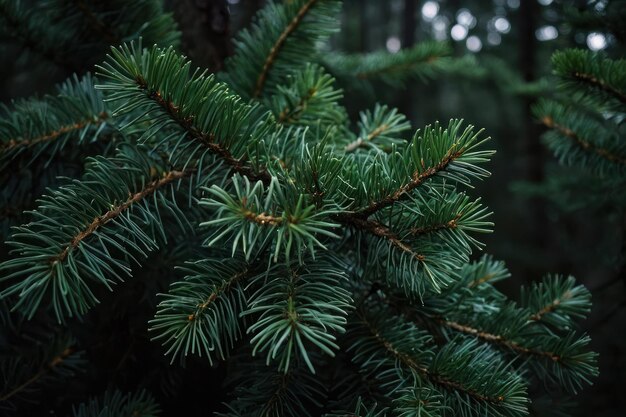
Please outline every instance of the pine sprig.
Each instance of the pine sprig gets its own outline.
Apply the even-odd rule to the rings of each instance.
[[[234,399],[227,404],[228,412],[215,414],[220,417],[272,417],[293,416],[314,417],[313,410],[319,408],[325,396],[325,389],[319,378],[305,369],[292,367],[286,373],[264,366],[260,363],[252,362],[255,366],[243,367],[247,371],[238,376],[233,394]]]
[[[72,338],[55,336],[50,340],[40,341],[41,345],[37,347],[36,351],[31,357],[23,350],[19,352],[25,354],[20,357],[3,353],[0,359],[0,410],[15,410],[20,401],[28,400],[32,393],[43,388],[48,384],[71,378],[83,368],[85,362],[82,356],[82,352],[78,352]],[[28,343],[32,345],[32,338]]]
[[[191,72],[191,62],[175,52],[173,48],[163,49],[156,47],[146,50],[132,43],[118,48],[112,48],[109,60],[97,68],[108,82],[97,87],[109,93],[108,100],[116,103],[115,116],[137,111],[141,114],[127,124],[126,128],[149,121],[150,125],[144,130],[143,139],[148,140],[165,128],[172,128],[173,132],[162,140],[160,145],[171,151],[172,163],[187,166],[198,167],[211,162],[206,160],[207,155],[214,156],[234,171],[254,179],[269,182],[270,174],[261,166],[260,155],[256,154],[263,146],[261,137],[268,132],[255,107],[245,104],[223,84],[216,82],[214,76],[197,71]]]
[[[564,165],[577,166],[602,176],[619,175],[623,172],[626,166],[626,146],[621,139],[619,126],[610,120],[606,120],[601,116],[596,116],[584,112],[572,106],[553,101],[541,100],[535,105],[533,110],[535,115],[550,131],[544,135],[543,140]]]
[[[158,248],[158,240],[165,241],[169,225],[164,216],[170,212],[180,225],[185,228],[184,217],[173,197],[179,181],[193,173],[169,169],[160,159],[140,148],[125,147],[115,159],[95,158],[90,162],[88,171],[82,181],[77,180],[41,199],[38,209],[30,214],[33,219],[29,224],[16,228],[9,243],[20,256],[0,264],[1,281],[10,284],[0,294],[4,298],[14,294],[20,297],[14,307],[22,311],[31,318],[44,300],[50,303],[58,320],[84,313],[98,301],[91,287],[94,282],[110,289],[115,280],[121,281],[131,273],[129,260],[138,261],[136,256],[145,257],[147,252]]]
[[[236,41],[236,53],[226,61],[226,73],[225,77],[229,85],[244,98],[260,98],[276,92],[277,86],[285,82],[287,75],[309,63],[316,54],[316,45],[338,29],[336,18],[341,3],[336,0],[293,0],[286,2],[271,2],[260,11],[257,19],[249,30],[243,30]]]
[[[330,211],[316,210],[315,206],[308,205],[304,195],[299,195],[290,187],[281,186],[278,180],[274,177],[267,188],[260,181],[253,184],[245,177],[235,176],[232,180],[235,196],[215,185],[207,190],[211,197],[200,201],[200,205],[215,210],[214,219],[200,223],[201,226],[216,229],[204,243],[208,246],[213,246],[222,240],[231,241],[233,254],[238,250],[242,250],[248,260],[262,248],[273,245],[274,261],[278,260],[279,255],[288,260],[295,253],[299,259],[303,252],[308,250],[314,256],[316,248],[326,249],[320,238],[338,238],[333,229],[339,225],[329,220]]]
[[[392,400],[397,393],[419,384],[424,389],[441,398],[441,415],[447,415],[446,409],[458,415],[471,416],[485,415],[514,416],[525,416],[527,399],[526,389],[519,375],[515,374],[494,352],[472,341],[461,339],[451,341],[436,351],[432,345],[430,336],[398,317],[390,316],[377,311],[377,316],[362,312],[355,328],[357,343],[350,348],[354,353],[354,361],[370,374],[376,375],[389,390]]]
[[[385,149],[390,150],[393,145],[401,145],[406,144],[406,140],[400,135],[412,127],[405,116],[397,112],[397,110],[383,106],[377,104],[373,112],[370,111],[362,112],[358,126],[359,130],[359,134],[357,138],[346,145],[345,150],[346,153],[355,152],[358,148],[373,149]]]
[[[565,87],[575,90],[582,89],[588,93],[597,96],[599,104],[608,100],[613,101],[622,106],[626,104],[626,59],[614,60],[607,58],[601,54],[586,50],[574,49],[568,49],[555,52],[552,57],[552,64],[556,73],[564,81]]]
[[[583,319],[588,315],[591,309],[591,294],[583,285],[576,285],[575,279],[571,276],[565,277],[557,275],[549,275],[540,282],[531,284],[530,288],[522,287],[520,304],[531,312],[530,320],[541,322],[559,328],[569,328],[574,326],[574,320]]]
[[[184,280],[174,282],[167,294],[161,294],[162,300],[159,304],[154,318],[150,322],[150,330],[155,333],[152,340],[160,340],[167,348],[166,355],[172,355],[172,363],[178,356],[182,359],[189,354],[205,355],[211,364],[216,359],[224,360],[236,341],[242,337],[243,325],[238,313],[246,309],[247,303],[242,284],[250,273],[248,265],[241,260],[233,259],[226,260],[209,258],[191,262],[180,268],[186,274]]]
[[[253,355],[257,352],[266,353],[266,361],[277,360],[279,369],[287,373],[296,358],[303,361],[311,372],[315,374],[315,369],[309,353],[311,344],[332,357],[338,349],[335,335],[345,332],[346,316],[351,307],[351,295],[341,286],[346,277],[339,265],[328,258],[323,257],[302,265],[295,264],[278,265],[253,279],[250,285],[259,288],[250,298],[248,309],[242,314],[258,317],[249,328],[247,333],[255,333],[251,341],[254,347]]]
[[[102,95],[94,89],[94,79],[88,74],[80,80],[75,76],[59,87],[59,94],[55,96],[48,96],[41,100],[27,100],[15,102],[11,107],[4,106],[0,107],[0,167],[4,169],[9,163],[28,151],[30,155],[25,160],[24,166],[28,166],[41,157],[45,158],[42,165],[47,166],[52,158],[63,150],[68,144],[79,145],[86,143],[92,143],[115,130],[110,124],[110,113],[104,104]]]
[[[394,87],[402,86],[411,80],[427,81],[438,76],[451,73],[476,78],[484,75],[484,71],[472,56],[457,58],[451,57],[452,49],[449,44],[443,42],[423,41],[410,48],[402,49],[394,54],[386,51],[378,51],[362,54],[345,54],[337,53],[325,55],[322,62],[324,66],[328,68],[330,73],[334,75],[344,83],[349,83],[355,80],[363,82],[379,81]]]
[[[343,92],[334,87],[334,79],[319,66],[310,64],[294,75],[287,78],[285,85],[278,85],[276,94],[270,97],[266,101],[278,124],[292,126],[302,126],[320,130],[324,132],[331,127],[340,128],[347,124],[347,112],[338,102],[343,96]]]
[[[387,156],[379,156],[374,164],[367,164],[360,175],[366,184],[354,189],[360,192],[354,197],[361,207],[355,211],[360,217],[366,218],[409,197],[412,192],[433,178],[438,176],[470,187],[470,178],[482,178],[489,175],[488,171],[478,166],[488,161],[493,151],[478,149],[488,138],[481,138],[482,131],[474,132],[472,125],[462,129],[462,120],[451,120],[446,129],[437,123],[433,126],[427,126],[422,134],[419,130],[406,147]],[[383,177],[383,172],[388,173],[387,178]],[[366,183],[369,179],[373,183]]]

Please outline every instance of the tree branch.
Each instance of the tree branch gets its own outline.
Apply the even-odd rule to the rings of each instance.
[[[95,218],[85,229],[75,236],[69,244],[57,255],[50,259],[50,263],[62,262],[67,257],[69,253],[79,245],[81,241],[88,237],[98,230],[99,228],[115,218],[134,204],[151,195],[159,188],[179,179],[190,175],[193,171],[169,171],[163,178],[155,180],[149,183],[145,188],[131,196],[124,202],[112,208],[101,216]]]
[[[181,114],[179,106],[163,97],[159,91],[150,91],[146,80],[139,76],[136,81],[140,89],[144,90],[148,96],[167,112],[178,125],[188,132],[189,136],[197,140],[210,150],[214,154],[218,156],[229,166],[237,172],[255,181],[260,180],[267,185],[271,180],[271,176],[266,170],[262,170],[258,173],[249,165],[243,160],[238,159],[233,156],[230,151],[215,141],[216,139],[215,134],[203,132],[193,125],[193,117],[184,118]]]
[[[456,150],[456,144],[454,144],[448,151],[445,157],[436,165],[428,168],[421,172],[417,171],[413,172],[412,180],[400,188],[392,194],[378,201],[374,201],[367,207],[357,212],[358,215],[366,218],[377,212],[394,204],[398,201],[407,197],[409,193],[421,185],[427,180],[431,178],[443,170],[452,162],[463,154],[463,150]]]
[[[585,150],[592,152],[612,162],[626,165],[626,158],[613,154],[606,149],[598,147],[577,135],[574,131],[567,127],[556,123],[551,116],[547,115],[541,118],[542,123],[548,128],[556,130],[563,135],[571,139]]]
[[[80,130],[91,124],[95,126],[99,126],[107,120],[109,116],[106,112],[101,112],[93,118],[79,121],[71,125],[62,126],[59,128],[43,135],[33,138],[23,140],[11,139],[8,141],[0,144],[0,152],[3,152],[24,146],[32,146],[39,143],[51,141],[66,133]]]
[[[303,5],[279,37],[271,49],[265,61],[261,72],[257,80],[255,90],[252,97],[259,97],[262,92],[270,70],[273,65],[280,50],[291,33],[296,30],[296,29],[311,8],[317,0],[310,0]]]

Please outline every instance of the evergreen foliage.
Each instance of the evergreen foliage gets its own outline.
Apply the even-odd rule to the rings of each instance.
[[[522,292],[520,303],[509,300],[492,285],[509,276],[503,264],[485,256],[470,263],[474,250],[483,248],[477,234],[491,232],[488,209],[470,195],[473,182],[490,176],[484,166],[493,154],[482,131],[459,120],[433,124],[408,135],[410,124],[397,110],[381,105],[363,113],[355,133],[341,104],[343,93],[322,65],[335,68],[320,57],[317,45],[337,29],[338,0],[295,0],[269,3],[240,37],[224,73],[216,76],[197,69],[171,45],[175,30],[168,17],[156,18],[162,44],[144,48],[141,41],[117,45],[97,68],[96,86],[90,76],[62,87],[60,95],[16,104],[7,110],[0,132],[4,150],[1,161],[30,169],[63,154],[71,146],[82,156],[81,147],[114,135],[114,149],[86,160],[85,173],[45,192],[22,226],[14,227],[7,242],[12,248],[11,257],[0,265],[1,298],[12,310],[2,316],[7,323],[36,322],[41,316],[61,330],[86,319],[102,300],[123,296],[128,287],[115,288],[123,280],[135,280],[151,267],[150,252],[171,253],[183,276],[171,277],[149,324],[150,334],[169,361],[185,363],[197,355],[209,363],[228,361],[227,385],[232,388],[232,400],[216,413],[227,416],[347,415],[342,410],[360,415],[527,416],[529,403],[543,394],[575,394],[597,375],[596,355],[588,349],[589,340],[575,325],[590,309],[589,293],[570,278],[552,276]],[[422,66],[432,57],[449,53],[441,44],[426,44],[394,57],[378,54],[349,64],[350,71],[373,71],[381,75],[398,66],[407,70],[406,77],[432,77],[435,69]],[[1,392],[28,394],[16,371],[60,377],[80,366],[64,341],[66,370],[58,365],[59,350],[41,356],[31,369],[16,369],[16,352],[3,353],[0,361],[7,374]],[[125,395],[115,391],[74,410],[74,416],[155,415],[159,409],[148,394]],[[622,79],[604,78],[595,60],[588,67],[603,86],[620,89]],[[453,68],[452,62],[440,60],[441,70]],[[546,389],[531,390],[540,382]]]
[[[554,71],[560,82],[555,99],[541,99],[534,108],[535,115],[548,130],[544,137],[544,142],[564,166],[574,168],[575,174],[568,172],[566,176],[575,175],[576,179],[556,176],[552,181],[557,183],[562,190],[559,195],[563,196],[563,191],[578,187],[588,187],[596,198],[581,204],[585,206],[595,205],[604,199],[603,195],[619,193],[625,186],[626,149],[624,145],[624,127],[621,119],[626,109],[626,59],[613,60],[600,53],[584,50],[571,49],[557,52],[551,57]],[[610,198],[606,207],[624,207],[619,198]],[[556,200],[565,207],[574,205],[570,198]]]

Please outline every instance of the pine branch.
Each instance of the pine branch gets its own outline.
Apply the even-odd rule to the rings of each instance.
[[[291,368],[286,372],[278,372],[274,369],[257,362],[243,364],[241,372],[236,373],[235,388],[232,394],[233,399],[227,404],[228,412],[215,414],[221,417],[268,417],[295,416],[312,417],[316,415],[314,411],[319,409],[326,390],[320,378],[301,368]]]
[[[360,132],[359,137],[346,145],[344,149],[346,153],[351,153],[362,147],[366,148],[372,145],[379,148],[388,149],[395,144],[401,145],[406,144],[406,140],[398,135],[411,128],[410,124],[404,115],[398,113],[396,109],[390,109],[386,106],[376,105],[373,113],[368,111],[361,114],[359,125]]]
[[[447,343],[436,352],[433,351],[432,340],[428,335],[400,317],[390,315],[368,302],[367,312],[362,308],[358,313],[359,319],[351,333],[353,342],[349,350],[353,351],[353,360],[362,367],[364,371],[380,380],[382,384],[390,389],[389,397],[394,405],[400,405],[398,395],[418,386],[425,390],[423,394],[432,394],[441,399],[438,407],[445,407],[465,415],[486,415],[519,416],[526,414],[526,390],[519,376],[509,371],[507,366],[491,351],[473,341],[456,339]],[[507,382],[502,384],[504,378]]]
[[[108,222],[119,216],[133,205],[149,197],[160,188],[165,186],[175,181],[191,175],[193,171],[170,171],[163,174],[162,178],[154,180],[146,185],[125,201],[113,207],[102,215],[97,217],[81,231],[73,237],[70,243],[56,256],[50,258],[50,263],[53,265],[58,262],[63,262],[67,257],[69,253],[76,249],[81,242],[93,234]]]
[[[346,277],[336,260],[328,256],[311,260],[306,264],[279,265],[252,279],[251,284],[259,289],[249,299],[249,308],[241,314],[247,316],[252,315],[258,317],[248,329],[248,333],[255,333],[251,341],[254,347],[252,354],[259,352],[267,352],[266,359],[268,365],[273,358],[279,362],[279,370],[286,372],[293,366],[292,361],[302,360],[311,372],[315,374],[315,369],[306,345],[311,345],[333,358],[339,347],[335,342],[336,336],[332,333],[341,333],[345,332],[346,316],[351,307],[351,298],[348,292],[341,287]]]
[[[13,246],[19,257],[3,262],[0,267],[4,274],[0,280],[11,284],[0,293],[3,298],[15,294],[19,297],[13,309],[21,309],[29,317],[33,316],[42,302],[49,299],[58,320],[84,313],[98,301],[88,283],[97,282],[111,289],[112,278],[122,281],[122,275],[130,274],[129,259],[139,263],[134,255],[146,256],[146,252],[155,249],[158,241],[166,241],[169,228],[185,227],[186,218],[177,205],[175,189],[179,183],[194,171],[169,170],[161,159],[143,149],[129,146],[121,149],[115,159],[96,158],[90,161],[89,168],[82,181],[75,180],[72,184],[53,192],[41,200],[38,210],[32,212],[32,222],[16,229],[9,244]],[[202,186],[204,181],[212,181],[211,176],[205,174],[195,186]],[[172,215],[175,224],[166,223],[167,215]],[[160,210],[153,210],[152,205],[158,205]]]
[[[439,319],[438,322],[443,325],[448,327],[458,332],[473,336],[492,344],[496,344],[508,349],[518,354],[540,356],[547,358],[555,362],[557,362],[561,360],[560,356],[550,352],[531,349],[522,346],[499,335],[483,331],[461,323]]]
[[[337,219],[347,226],[351,226],[375,236],[386,240],[394,247],[407,254],[411,257],[421,262],[423,262],[426,258],[424,255],[414,252],[410,245],[404,242],[391,230],[386,226],[374,220],[365,220],[359,216],[354,216],[342,215]]]
[[[552,64],[557,75],[567,82],[566,86],[570,86],[574,88],[582,86],[591,92],[599,93],[601,97],[618,101],[622,105],[626,104],[626,77],[624,73],[626,69],[626,60],[622,59],[618,60],[612,60],[607,58],[600,53],[596,53],[587,50],[571,49],[555,52],[552,57]]]
[[[551,116],[547,115],[541,118],[541,122],[548,128],[556,130],[563,135],[571,139],[584,150],[592,152],[609,161],[621,164],[626,164],[626,157],[622,157],[614,154],[607,149],[593,145],[592,143],[584,139],[578,135],[571,129],[563,125],[558,124]]]
[[[196,159],[196,155],[207,151],[221,160],[233,170],[252,179],[269,183],[272,175],[256,161],[252,165],[249,160],[251,156],[250,151],[262,148],[261,138],[266,132],[268,126],[254,126],[265,123],[257,119],[256,109],[243,103],[222,84],[215,81],[213,76],[190,72],[190,61],[176,53],[171,47],[165,50],[156,47],[146,50],[132,44],[112,49],[112,57],[99,70],[111,82],[98,86],[101,90],[112,91],[110,101],[121,101],[115,115],[128,113],[135,110],[142,111],[147,118],[154,117],[161,121],[144,132],[144,140],[153,136],[164,126],[176,126],[179,132],[177,141],[168,136],[168,143],[162,143],[172,149],[190,148],[181,144],[194,141],[188,152],[172,152],[173,163],[179,161],[186,164]],[[126,128],[141,122],[141,117],[131,122]],[[195,164],[202,165],[202,159],[198,159]]]
[[[228,351],[241,336],[243,324],[239,316],[248,304],[243,289],[243,284],[253,275],[249,265],[239,259],[208,258],[187,263],[179,269],[186,273],[184,280],[173,282],[167,294],[161,294],[162,300],[159,304],[154,318],[150,322],[150,331],[156,333],[152,340],[162,340],[163,345],[168,347],[166,354],[172,354],[172,363],[176,357],[183,358],[189,354],[205,355],[212,365],[215,356],[219,359],[225,359],[228,355]]]
[[[213,232],[205,241],[206,246],[213,246],[223,241],[232,242],[233,254],[240,248],[248,259],[253,259],[259,251],[274,244],[274,262],[281,254],[287,261],[295,255],[299,260],[306,251],[313,254],[316,249],[327,249],[321,239],[338,237],[334,230],[339,225],[329,218],[332,210],[315,210],[315,206],[307,204],[305,196],[289,186],[283,186],[275,176],[267,188],[260,181],[253,185],[246,177],[235,176],[231,179],[237,195],[232,195],[226,190],[214,185],[208,191],[210,197],[200,201],[200,205],[214,209],[215,214],[212,220],[202,222],[199,226],[212,228]]]
[[[251,28],[242,31],[236,42],[235,54],[226,61],[227,73],[224,77],[230,86],[244,98],[259,98],[275,93],[277,88],[294,72],[305,66],[307,62],[311,62],[316,53],[316,45],[338,29],[337,14],[341,3],[336,0],[294,0],[286,2],[269,2],[259,13]]]
[[[94,143],[104,138],[109,139],[115,132],[114,124],[110,118],[110,113],[103,102],[103,98],[94,88],[95,79],[88,74],[81,78],[74,76],[58,87],[58,94],[54,96],[46,96],[42,99],[32,99],[16,101],[10,107],[0,106],[1,117],[0,122],[0,163],[5,166],[22,164],[26,167],[38,159],[47,157],[46,165],[69,144],[74,146]],[[24,154],[30,150],[24,161],[19,160],[18,156]]]
[[[346,109],[340,105],[339,101],[343,96],[342,91],[334,88],[334,80],[330,75],[326,74],[322,68],[316,65],[309,65],[288,78],[288,83],[284,86],[278,85],[276,94],[269,98],[266,103],[276,118],[278,124],[288,126],[306,126],[314,130],[320,130],[322,134],[332,127],[344,130],[348,122]]]
[[[354,215],[366,218],[409,198],[413,192],[436,177],[445,177],[457,182],[468,185],[470,176],[480,178],[485,176],[489,173],[476,165],[485,162],[492,152],[474,149],[488,139],[479,139],[481,132],[473,133],[473,127],[469,126],[461,131],[461,120],[452,120],[446,129],[437,124],[433,126],[427,126],[422,135],[418,130],[411,142],[401,151],[394,152],[388,157],[380,157],[376,164],[391,172],[390,178],[385,182],[378,180],[369,187],[369,191],[356,201],[369,200],[367,206],[354,211]]]
[[[288,25],[279,36],[271,48],[256,82],[255,90],[252,96],[256,98],[260,96],[265,84],[269,72],[286,40],[297,28],[303,19],[317,0],[307,0],[299,9]]]

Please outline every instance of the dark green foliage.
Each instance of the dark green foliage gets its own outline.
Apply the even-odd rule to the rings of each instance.
[[[626,150],[623,139],[624,131],[621,115],[626,108],[626,60],[610,60],[598,53],[572,49],[555,53],[552,60],[555,71],[561,82],[556,100],[542,100],[534,108],[535,116],[550,130],[544,137],[544,141],[564,165],[579,168],[590,175],[580,175],[580,182],[585,183],[595,176],[620,184],[625,182]]]
[[[95,153],[109,155],[120,135],[111,119],[111,115],[100,93],[94,89],[94,79],[88,74],[81,79],[74,77],[58,87],[58,94],[46,96],[41,99],[18,100],[10,106],[0,106],[0,181],[2,188],[0,204],[2,213],[3,235],[7,235],[6,229],[24,219],[21,212],[35,207],[35,200],[42,194],[45,187],[59,185],[58,175],[76,176],[83,172],[83,157]]]
[[[244,261],[236,259],[225,260],[208,258],[196,261],[191,261],[179,269],[186,273],[184,280],[173,283],[168,294],[163,294],[154,319],[150,322],[151,331],[155,332],[154,340],[163,340],[163,345],[168,347],[166,354],[172,355],[172,361],[177,357],[183,357],[189,354],[206,355],[211,365],[216,357],[222,360],[226,358],[235,341],[239,340],[242,336],[243,321],[239,318],[238,312],[246,310],[247,303],[243,288],[246,280],[250,274],[249,267]]]
[[[141,37],[149,44],[177,45],[179,36],[172,15],[164,13],[161,2],[157,0],[116,0],[104,2],[89,0],[56,0],[41,2],[32,2],[25,0],[0,0],[0,27],[3,35],[14,38],[22,44],[26,50],[59,66],[74,71],[80,71],[100,61],[110,46]]]
[[[484,75],[484,70],[479,67],[472,56],[467,56],[463,58],[453,58],[451,46],[443,42],[422,42],[408,49],[401,50],[397,53],[392,54],[382,51],[365,54],[353,54],[349,55],[335,54],[325,56],[323,62],[330,72],[345,82],[364,81],[379,81],[394,86],[400,86],[411,80],[428,80],[442,74],[461,74],[467,77],[479,77]]]
[[[341,2],[337,0],[293,0],[285,2],[270,1],[268,5],[260,11],[251,28],[243,30],[236,41],[237,53],[226,62],[227,73],[225,77],[229,85],[244,99],[265,97],[275,94],[279,85],[284,84],[288,75],[301,68],[314,59],[317,52],[316,44],[337,30],[336,18]]]
[[[221,409],[224,416],[292,416],[338,415],[336,409],[369,416],[523,416],[533,398],[527,387],[541,379],[550,390],[576,392],[596,375],[595,354],[588,350],[588,338],[577,333],[575,322],[589,312],[589,294],[570,279],[552,278],[523,292],[519,306],[496,290],[492,284],[509,276],[503,265],[486,256],[468,265],[474,250],[483,248],[476,234],[490,232],[489,211],[470,193],[473,181],[490,176],[484,166],[495,152],[484,147],[489,138],[461,120],[433,124],[410,135],[410,122],[395,109],[382,105],[363,113],[354,133],[333,78],[321,68],[317,45],[337,29],[338,0],[294,0],[266,5],[249,31],[244,31],[221,79],[192,68],[190,62],[171,47],[143,47],[140,41],[117,46],[97,69],[99,80],[95,92],[88,81],[66,91],[53,120],[17,107],[11,110],[15,136],[28,139],[90,116],[88,125],[40,150],[57,155],[73,138],[77,145],[100,142],[107,126],[120,138],[115,154],[88,159],[86,173],[41,197],[29,223],[12,230],[13,257],[0,265],[1,297],[31,320],[48,313],[66,326],[117,303],[94,307],[102,300],[129,298],[128,304],[139,304],[129,288],[109,296],[103,291],[128,278],[142,279],[166,265],[141,295],[156,312],[149,324],[152,338],[161,344],[168,361],[209,365],[224,360],[232,400]],[[385,81],[433,76],[456,68],[446,46],[425,43],[395,56],[354,57],[350,71],[370,71]],[[117,392],[74,411],[77,416],[157,413],[153,400],[145,394],[125,396]],[[166,276],[172,262],[179,263],[182,275]],[[106,123],[95,123],[92,115],[107,112]],[[18,136],[30,124],[38,128],[27,136]],[[74,101],[81,103],[80,112],[67,113]],[[21,153],[6,154],[12,164]],[[159,249],[159,262],[148,255]]]
[[[9,244],[15,247],[20,257],[2,264],[2,281],[10,280],[17,284],[4,289],[2,297],[17,294],[21,300],[14,306],[32,318],[42,302],[51,305],[58,320],[84,313],[98,301],[91,288],[93,282],[109,287],[131,273],[129,262],[158,247],[158,241],[167,241],[167,224],[163,215],[170,214],[182,228],[185,224],[185,217],[178,206],[174,193],[179,182],[188,174],[182,171],[169,170],[159,156],[148,153],[143,148],[123,147],[116,158],[95,158],[88,165],[88,169],[83,180],[61,188],[42,199],[37,210],[31,213],[32,221],[26,225],[15,229]]]
[[[159,415],[159,408],[152,397],[147,392],[142,391],[132,394],[124,394],[119,391],[106,392],[101,399],[93,399],[86,403],[81,404],[73,412],[73,417],[118,417],[122,416],[145,417],[155,417]]]
[[[0,301],[0,415],[10,415],[17,411],[24,402],[32,402],[39,391],[49,386],[68,381],[82,372],[85,364],[82,353],[77,349],[75,341],[64,331],[58,331],[52,330],[51,323],[44,320],[37,322],[31,322],[24,320],[22,316],[10,313],[8,304],[4,301]]]

